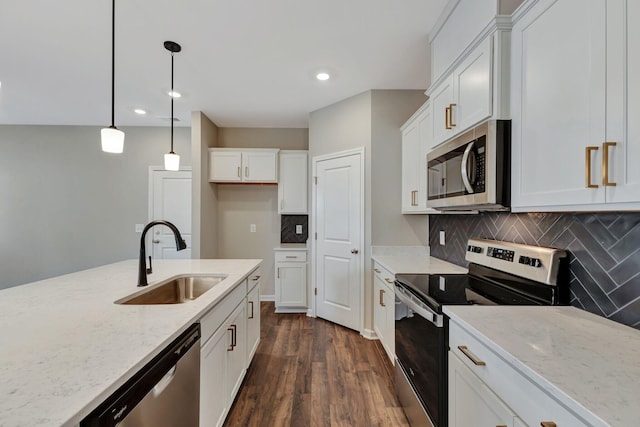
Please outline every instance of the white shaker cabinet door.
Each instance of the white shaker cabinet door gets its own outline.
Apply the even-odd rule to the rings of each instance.
[[[240,182],[242,179],[242,151],[225,151],[209,150],[209,182]]]
[[[606,189],[606,203],[627,203],[640,201],[640,132],[640,24],[640,3],[636,0],[619,0],[607,2],[607,76],[608,80],[607,93],[607,145],[601,147],[607,169],[608,180],[610,184]]]
[[[516,416],[506,404],[495,395],[491,389],[485,385],[479,377],[465,366],[453,353],[449,352],[449,427],[490,426],[504,426],[513,427]]]
[[[225,326],[221,326],[204,345],[201,350],[200,377],[200,426],[222,426],[226,417],[230,404],[230,399],[228,392],[227,384],[229,380],[227,368],[227,357],[228,349],[231,343],[232,336]]]
[[[599,180],[601,174],[602,144],[605,139],[606,45],[606,2],[602,0],[541,0],[514,25],[512,36],[512,121],[513,155],[512,207],[519,208],[601,203],[605,202],[605,191]]]

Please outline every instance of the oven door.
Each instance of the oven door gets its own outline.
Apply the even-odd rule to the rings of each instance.
[[[444,427],[447,425],[446,386],[447,365],[446,361],[447,339],[444,316],[434,312],[420,301],[401,283],[396,282],[395,287],[397,301],[396,306],[395,335],[396,357],[397,358],[395,378],[397,394],[412,426]]]

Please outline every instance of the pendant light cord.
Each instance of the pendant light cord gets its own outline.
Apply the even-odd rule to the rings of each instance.
[[[172,91],[171,98],[171,146],[170,153],[172,154],[174,153],[173,148],[174,121],[174,65],[174,54],[172,51],[171,56],[171,93]]]
[[[115,66],[115,0],[112,0],[112,61],[112,65],[111,86],[112,84],[111,93],[112,106],[111,111],[111,127],[115,129]]]

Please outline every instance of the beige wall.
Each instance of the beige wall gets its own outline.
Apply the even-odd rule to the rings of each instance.
[[[192,130],[191,152],[193,165],[192,198],[192,228],[193,232],[192,243],[192,258],[218,258],[217,211],[217,190],[215,185],[211,185],[208,181],[208,148],[217,145],[219,128],[201,112],[194,111],[191,118]]]
[[[168,128],[144,127],[121,128],[125,133],[125,146],[123,154],[102,153],[100,145],[100,127],[72,126],[0,126],[0,237],[0,289],[118,261],[138,257],[140,234],[135,232],[135,224],[148,223],[148,182],[149,166],[163,166],[163,154],[169,150],[170,133]],[[190,128],[176,128],[174,136],[175,151],[181,155],[181,165],[190,165]]]

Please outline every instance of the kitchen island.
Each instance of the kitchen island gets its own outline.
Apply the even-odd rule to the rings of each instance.
[[[153,273],[148,276],[150,286],[179,275],[227,275],[224,280],[195,300],[180,304],[158,305],[120,305],[113,302],[141,290],[137,286],[138,260],[130,260],[11,288],[0,290],[0,426],[74,426],[190,325],[198,320],[232,291],[260,264],[262,260],[154,260]]]

